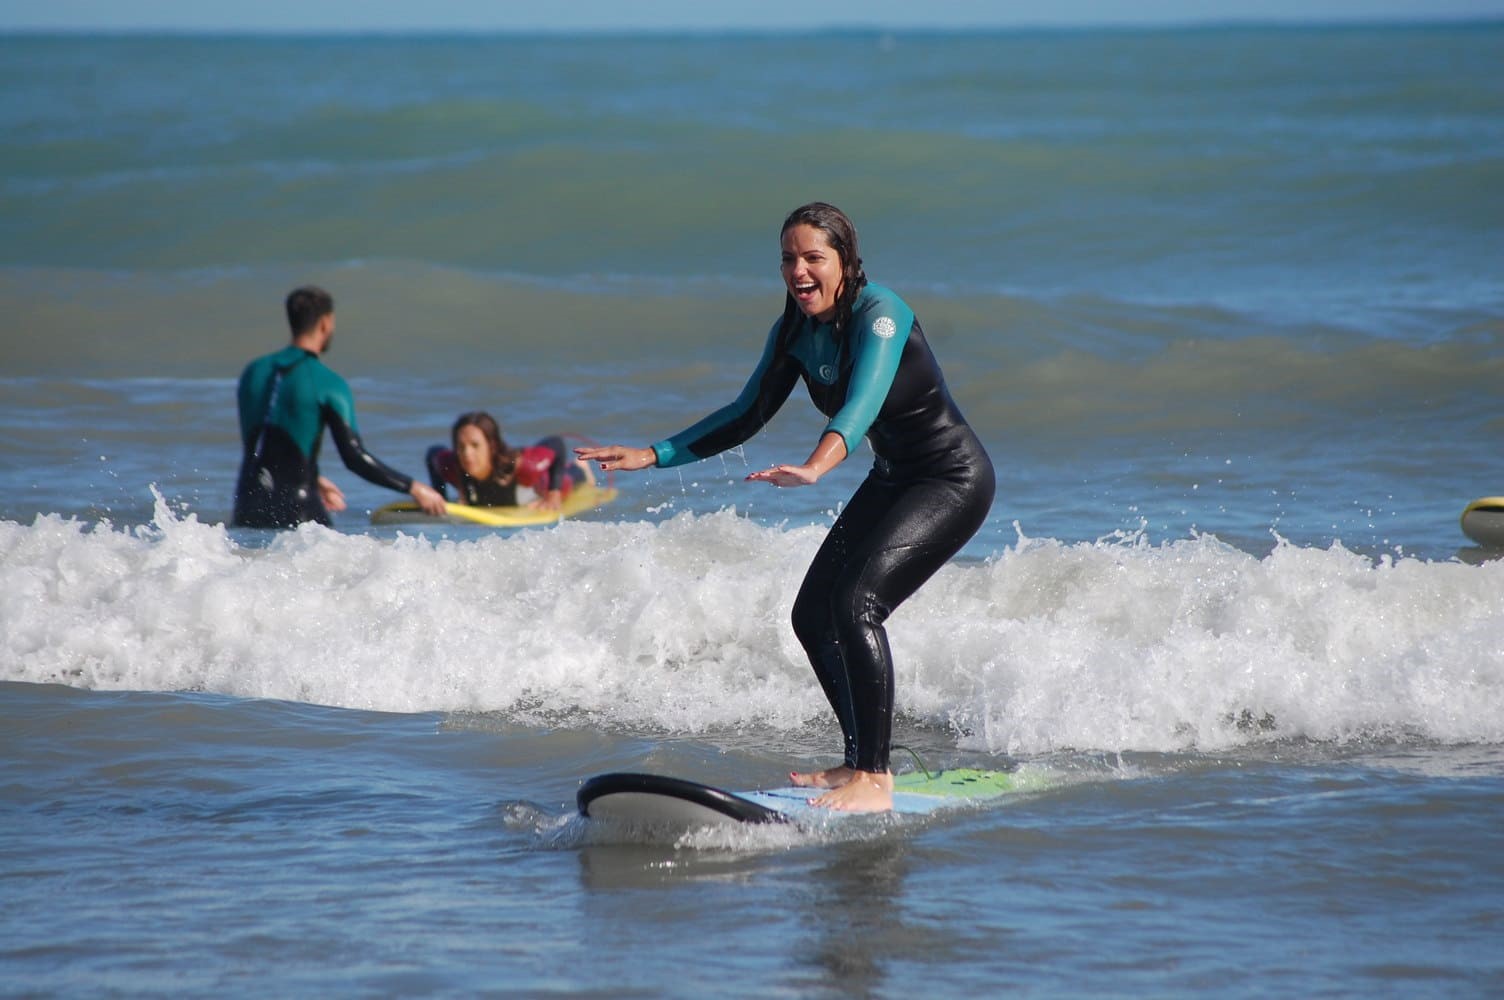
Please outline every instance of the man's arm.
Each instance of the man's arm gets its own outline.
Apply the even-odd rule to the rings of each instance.
[[[358,434],[336,409],[325,406],[324,411],[325,420],[345,466],[365,480],[375,485],[409,494],[424,512],[434,516],[444,516],[447,512],[447,506],[442,496],[431,487],[387,466],[366,450]]]

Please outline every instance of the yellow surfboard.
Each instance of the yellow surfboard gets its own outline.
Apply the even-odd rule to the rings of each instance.
[[[447,504],[447,516],[442,518],[427,515],[412,501],[398,501],[372,511],[370,523],[379,525],[398,524],[433,524],[437,523],[470,524],[498,527],[519,527],[551,524],[611,502],[618,496],[618,489],[588,484],[576,487],[565,497],[559,510],[536,509],[528,506],[478,507],[451,502]]]
[[[1461,529],[1465,535],[1483,547],[1504,549],[1504,496],[1479,498],[1466,506],[1461,516]]]

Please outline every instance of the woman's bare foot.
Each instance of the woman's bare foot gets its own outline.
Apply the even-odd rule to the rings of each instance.
[[[892,791],[894,782],[890,772],[877,772],[854,771],[849,781],[811,800],[810,805],[841,811],[870,812],[891,810],[893,806]]]
[[[790,772],[791,783],[796,787],[811,787],[831,789],[840,787],[849,782],[856,773],[852,768],[843,765],[837,767],[815,772]]]

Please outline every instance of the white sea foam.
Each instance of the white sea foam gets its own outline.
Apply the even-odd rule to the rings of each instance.
[[[799,728],[828,714],[787,622],[792,594],[825,529],[764,527],[729,510],[650,523],[586,523],[469,541],[390,540],[305,527],[259,549],[240,547],[223,527],[176,515],[159,498],[153,526],[124,530],[44,514],[29,525],[0,521],[0,679],[101,689],[194,690],[394,711],[490,711],[531,722],[564,719],[692,733],[722,727]],[[1154,750],[1223,747],[1268,738],[1352,739],[1378,734],[1454,743],[1504,743],[1504,565],[1369,558],[1347,551],[1280,544],[1262,560],[1205,535],[1156,545],[1137,535],[1078,545],[1021,537],[992,561],[944,568],[890,623],[900,711],[932,724],[953,726],[963,746],[1022,755],[1067,747]]]

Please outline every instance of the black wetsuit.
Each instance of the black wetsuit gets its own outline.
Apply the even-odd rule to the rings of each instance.
[[[234,521],[237,526],[282,528],[312,521],[328,526],[332,520],[318,492],[318,454],[324,430],[327,426],[346,467],[371,483],[406,493],[413,479],[390,469],[363,448],[355,420],[353,397],[345,380],[324,365],[317,355],[294,345],[251,362],[243,371],[238,386],[238,410],[244,450],[235,496]]]
[[[850,326],[840,337],[830,325],[801,316],[785,331],[781,320],[770,331],[761,361],[737,400],[679,434],[653,445],[660,466],[673,466],[715,454],[745,442],[773,416],[802,377],[817,408],[830,419],[826,429],[841,434],[850,453],[865,434],[877,456],[871,471],[836,521],[809,568],[793,607],[793,627],[843,728],[846,766],[873,772],[888,771],[893,709],[893,666],[883,623],[892,611],[964,546],[985,521],[995,492],[995,474],[986,451],[950,397],[940,369],[910,308],[890,290],[868,283],[854,304]]]

